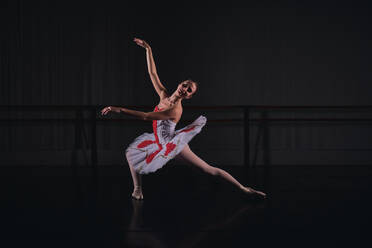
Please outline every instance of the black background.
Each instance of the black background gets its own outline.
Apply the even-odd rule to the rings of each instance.
[[[2,246],[89,247],[139,247],[145,242],[151,247],[236,247],[285,245],[317,247],[358,246],[369,241],[372,149],[371,121],[307,122],[256,122],[250,124],[249,151],[249,164],[245,164],[244,127],[241,123],[209,123],[190,143],[190,147],[202,158],[212,165],[225,169],[243,183],[268,193],[268,200],[257,204],[245,201],[231,185],[220,183],[217,179],[186,167],[178,166],[172,161],[158,172],[147,176],[144,182],[145,202],[130,201],[132,183],[123,150],[138,135],[151,129],[150,123],[115,121],[117,114],[101,118],[97,110],[97,143],[98,166],[91,168],[92,135],[90,121],[81,126],[75,120],[77,112],[51,108],[35,110],[7,109],[11,105],[30,106],[131,105],[154,106],[159,102],[147,73],[145,51],[133,42],[134,37],[145,39],[151,45],[161,82],[171,91],[183,80],[191,78],[199,83],[199,91],[185,106],[263,105],[340,106],[371,105],[372,76],[371,65],[371,4],[354,1],[247,1],[243,4],[231,1],[220,2],[102,1],[32,1],[19,0],[0,2],[0,150],[1,219],[6,231]],[[371,118],[371,109],[343,109],[289,110],[282,112],[270,109],[251,110],[251,118]],[[209,119],[243,118],[241,110],[184,109],[185,123],[203,113]],[[89,113],[83,113],[83,118],[89,118]],[[35,121],[16,120],[22,118]]]
[[[153,105],[157,99],[147,75],[144,50],[132,41],[135,36],[144,39],[152,46],[160,77],[171,92],[182,79],[191,78],[200,83],[200,93],[188,104],[195,105],[350,105],[370,104],[371,58],[370,5],[356,2],[299,1],[249,1],[244,4],[237,2],[178,2],[168,3],[156,1],[151,2],[99,1],[19,1],[6,1],[1,4],[1,104],[52,104],[61,105],[100,104]]]

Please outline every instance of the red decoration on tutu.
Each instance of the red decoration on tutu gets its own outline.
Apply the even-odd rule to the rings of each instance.
[[[196,127],[194,126],[191,127],[183,130],[179,133],[184,132],[190,132],[191,131]]]
[[[137,148],[143,148],[151,144],[156,143],[156,141],[148,140],[144,140],[144,141],[139,144],[138,144]]]
[[[175,149],[176,145],[176,144],[169,142],[171,143],[167,143],[166,145],[166,149],[167,148],[164,155],[166,156]]]
[[[154,158],[162,149],[162,145],[160,143],[159,146],[159,150],[158,150],[151,154],[146,157],[146,162],[147,164],[151,163],[151,162]]]
[[[151,154],[149,154],[146,158],[146,162],[147,164],[151,163],[151,162],[158,153],[162,150],[162,146],[159,141],[159,139],[157,133],[157,121],[155,120],[153,120],[153,132],[154,130],[155,141],[150,140],[146,140],[140,143],[138,146],[142,145],[141,144],[145,146],[155,143],[158,145],[159,149]],[[155,112],[160,111],[160,107],[159,109],[156,105]]]

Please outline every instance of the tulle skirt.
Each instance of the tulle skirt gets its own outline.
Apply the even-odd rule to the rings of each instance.
[[[164,166],[168,161],[172,159],[182,151],[186,144],[188,144],[195,135],[198,134],[206,123],[207,119],[203,116],[199,116],[195,121],[183,128],[175,131],[173,137],[166,142],[161,143],[156,141],[154,133],[145,133],[136,138],[128,147],[125,152],[128,162],[135,170],[137,172],[141,174],[146,174],[154,172]]]

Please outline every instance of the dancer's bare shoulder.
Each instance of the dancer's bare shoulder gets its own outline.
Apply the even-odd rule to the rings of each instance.
[[[157,105],[160,110],[163,111],[170,111],[170,112],[173,117],[171,119],[173,122],[178,123],[181,118],[183,110],[182,105],[183,104],[179,104],[171,105],[167,98],[163,98],[165,99],[161,99],[158,105]]]

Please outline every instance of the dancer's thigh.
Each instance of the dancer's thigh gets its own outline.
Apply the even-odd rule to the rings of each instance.
[[[182,151],[174,158],[179,161],[184,162],[187,164],[193,163],[192,162],[192,158],[191,160],[193,153],[190,148],[188,144],[186,144]]]
[[[211,166],[204,161],[200,158],[194,153],[193,153],[188,145],[186,145],[182,151],[176,156],[176,159],[180,161],[185,162],[186,164],[194,166],[210,174],[214,174],[212,175],[218,174],[218,168],[214,167]]]

